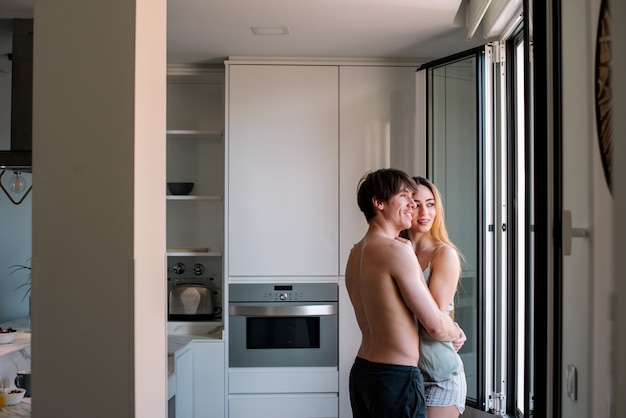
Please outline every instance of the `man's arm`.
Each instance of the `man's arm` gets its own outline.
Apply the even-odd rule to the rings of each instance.
[[[459,338],[459,330],[448,314],[440,310],[431,294],[425,281],[417,259],[409,242],[398,239],[397,249],[394,253],[391,273],[397,284],[404,301],[430,336],[437,340],[444,341],[452,341]]]

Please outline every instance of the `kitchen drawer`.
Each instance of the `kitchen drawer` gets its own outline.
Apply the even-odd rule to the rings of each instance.
[[[283,394],[274,395],[270,394],[262,395],[230,395],[229,400],[229,417],[236,418],[338,418],[338,397],[335,392],[334,394],[295,394],[291,395]]]
[[[321,368],[282,368],[288,370],[277,370],[270,368],[233,368],[229,370],[229,394],[262,394],[299,393],[338,393],[338,371],[334,368]]]

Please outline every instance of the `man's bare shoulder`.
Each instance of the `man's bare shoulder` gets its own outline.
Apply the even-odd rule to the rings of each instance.
[[[410,245],[407,240],[405,240],[402,238],[391,238],[383,236],[377,235],[367,239],[367,247],[370,248],[375,247],[377,251],[396,251],[403,248],[410,249]]]
[[[415,257],[412,246],[408,241],[402,238],[396,238],[392,239],[388,238],[381,238],[375,241],[376,250],[380,256],[390,261],[396,261],[409,258],[410,259],[416,258]]]

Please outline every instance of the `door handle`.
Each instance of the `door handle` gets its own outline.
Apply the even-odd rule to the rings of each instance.
[[[571,255],[572,249],[572,240],[574,237],[579,238],[585,238],[589,236],[589,230],[582,228],[572,228],[572,216],[570,210],[563,210],[562,219],[562,239],[563,255]]]
[[[337,304],[332,304],[330,305],[295,305],[287,306],[265,305],[257,305],[253,306],[247,305],[229,305],[229,314],[233,316],[262,316],[266,317],[273,316],[318,316],[337,315]]]

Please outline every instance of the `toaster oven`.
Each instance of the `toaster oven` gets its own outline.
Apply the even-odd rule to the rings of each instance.
[[[196,279],[188,280],[176,280],[169,286],[168,299],[168,321],[209,321],[221,318],[221,308],[215,306],[214,297],[216,293],[212,288],[211,284],[208,280]]]

